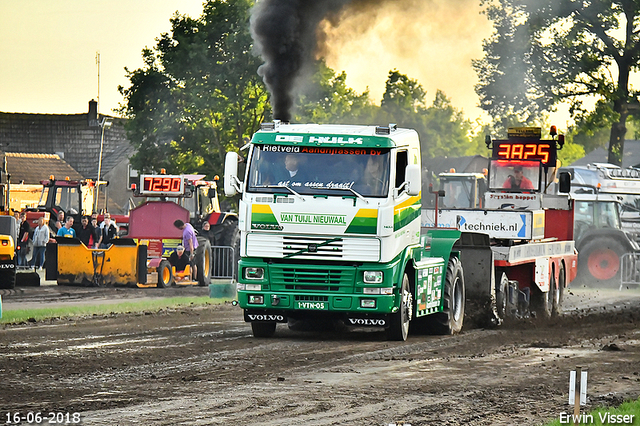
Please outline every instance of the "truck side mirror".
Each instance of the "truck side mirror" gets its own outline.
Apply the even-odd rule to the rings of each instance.
[[[406,184],[406,188],[407,194],[411,196],[415,196],[419,194],[421,189],[421,169],[419,165],[415,164],[408,164],[405,170]]]
[[[571,188],[571,176],[569,172],[560,172],[558,177],[559,183],[559,192],[562,193],[569,193]]]
[[[237,176],[238,172],[238,168],[239,156],[236,152],[227,152],[225,159],[224,187],[225,195],[229,197],[236,195],[239,192],[241,192],[240,187],[240,182]]]

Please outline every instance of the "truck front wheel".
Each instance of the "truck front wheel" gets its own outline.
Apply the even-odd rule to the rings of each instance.
[[[276,322],[252,322],[251,324],[253,336],[260,338],[268,338],[273,336],[275,332],[276,328]]]
[[[403,278],[400,294],[401,299],[399,308],[397,312],[391,315],[389,320],[390,324],[387,330],[387,336],[389,340],[404,341],[407,339],[409,331],[409,325],[412,317],[413,301],[413,297],[410,289],[408,276],[405,271]]]

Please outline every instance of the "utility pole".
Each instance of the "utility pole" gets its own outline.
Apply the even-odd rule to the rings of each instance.
[[[100,96],[100,52],[96,50],[96,54],[97,74],[97,111],[99,114]]]

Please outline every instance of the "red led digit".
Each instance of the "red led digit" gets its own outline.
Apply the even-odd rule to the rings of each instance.
[[[171,178],[165,177],[166,178],[162,178],[162,191],[169,191],[171,187]]]
[[[171,190],[173,192],[179,192],[180,190],[180,185],[181,179],[179,178],[174,178],[172,179]]]
[[[153,180],[153,184],[151,190],[154,191],[161,191],[161,187],[160,187],[162,182],[161,179],[163,178],[154,178]]]
[[[521,159],[523,158],[523,154],[524,146],[523,144],[513,144],[512,148],[511,157],[513,159]]]
[[[497,154],[499,158],[510,159],[510,151],[511,145],[509,144],[500,144],[499,146],[499,150]]]
[[[528,159],[531,158],[535,159],[536,157],[536,149],[537,145],[535,144],[526,144],[524,147],[524,159]]]
[[[549,158],[549,153],[550,145],[548,144],[542,144],[538,145],[538,154],[539,158],[541,158],[542,162],[546,164],[548,162]]]

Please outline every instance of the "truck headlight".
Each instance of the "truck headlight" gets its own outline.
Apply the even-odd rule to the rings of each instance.
[[[245,273],[245,279],[248,279],[259,280],[264,278],[264,268],[260,267],[248,267],[244,269]]]
[[[248,299],[248,303],[251,304],[263,304],[264,302],[264,296],[262,295],[249,295]]]
[[[364,271],[364,274],[363,279],[365,283],[374,283],[374,284],[383,282],[383,272],[381,271]]]
[[[389,295],[393,294],[393,287],[387,287],[383,288],[377,287],[367,287],[363,288],[363,294],[374,295]]]
[[[260,284],[246,284],[246,286],[245,286],[247,291],[261,291],[262,289]]]

